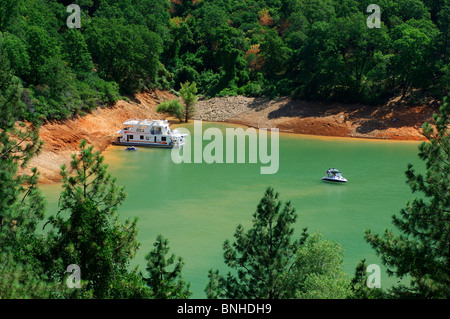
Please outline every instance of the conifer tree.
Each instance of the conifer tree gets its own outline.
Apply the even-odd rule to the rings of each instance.
[[[147,270],[149,277],[144,279],[151,290],[152,294],[152,297],[159,299],[187,299],[191,294],[189,287],[190,285],[183,280],[181,273],[184,263],[181,257],[176,258],[173,254],[166,258],[166,256],[169,252],[168,240],[159,234],[154,245],[155,248],[147,254],[146,258],[147,262]],[[169,267],[174,269],[168,269]]]
[[[209,270],[209,281],[205,291],[208,298],[228,298],[275,299],[283,297],[287,275],[292,267],[297,248],[303,244],[307,237],[306,229],[304,229],[301,239],[292,241],[293,228],[296,218],[295,210],[288,201],[284,205],[278,199],[279,194],[274,192],[273,188],[269,187],[257,207],[256,211],[253,215],[253,227],[245,233],[242,225],[237,226],[234,236],[236,241],[232,243],[227,239],[223,245],[225,264],[235,272],[229,272],[225,278],[217,271]]]
[[[48,223],[52,227],[47,236],[48,244],[50,248],[48,253],[51,271],[53,275],[60,278],[64,276],[68,265],[75,264],[80,267],[81,279],[85,284],[84,291],[75,293],[75,297],[91,296],[95,298],[114,298],[118,296],[139,294],[143,290],[141,286],[118,281],[127,277],[132,280],[137,275],[135,270],[128,272],[127,267],[139,246],[136,239],[137,233],[137,219],[120,222],[116,210],[126,197],[123,187],[116,186],[116,180],[107,171],[107,165],[103,163],[103,157],[83,140],[80,144],[79,155],[73,154],[70,168],[75,172],[72,176],[63,164],[61,171],[63,187],[59,202],[60,210],[56,216],[50,217]],[[136,288],[136,293],[121,291],[120,286]],[[67,219],[63,213],[67,211],[70,215]],[[54,264],[53,260],[59,261]]]
[[[20,235],[27,235],[23,232],[33,232],[35,228],[35,223],[43,218],[43,199],[36,186],[38,178],[38,171],[33,169],[31,175],[25,174],[18,176],[18,168],[25,168],[33,156],[38,153],[42,145],[39,138],[37,122],[31,123],[31,127],[20,121],[24,106],[20,99],[22,88],[19,79],[12,75],[9,68],[9,62],[1,46],[0,41],[0,63],[3,67],[0,71],[0,189],[0,236],[4,241],[2,247],[7,246],[6,241],[12,245],[24,243]]]
[[[42,143],[39,138],[37,121],[27,125],[21,121],[21,115],[25,107],[21,100],[22,87],[19,79],[13,76],[9,66],[9,62],[3,49],[0,35],[0,170],[0,299],[9,298],[48,298],[57,296],[60,291],[58,285],[42,275],[43,271],[40,262],[34,257],[41,250],[41,242],[36,230],[37,224],[44,219],[45,201],[37,186],[39,174],[35,168],[31,169],[31,174],[18,174],[19,168],[25,169],[33,156],[40,151]]]
[[[393,215],[393,225],[397,227],[401,234],[386,230],[383,236],[366,231],[366,239],[381,257],[383,262],[388,268],[388,274],[401,278],[407,275],[411,278],[410,286],[399,285],[391,289],[395,296],[406,297],[435,298],[450,298],[450,292],[450,153],[449,120],[450,106],[447,98],[440,109],[440,116],[434,115],[434,127],[428,123],[424,124],[423,133],[429,141],[421,144],[419,148],[419,157],[425,162],[426,170],[424,174],[417,173],[411,164],[406,171],[407,182],[413,193],[418,192],[420,194],[402,209],[399,216]]]

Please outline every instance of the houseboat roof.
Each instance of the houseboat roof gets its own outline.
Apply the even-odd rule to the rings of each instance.
[[[166,120],[155,120],[147,119],[141,120],[131,119],[124,122],[123,125],[128,126],[134,126],[139,124],[142,125],[148,125],[146,126],[155,125],[161,125],[168,124],[168,121]]]

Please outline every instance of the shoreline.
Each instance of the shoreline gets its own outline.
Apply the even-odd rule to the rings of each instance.
[[[192,120],[201,120],[206,122],[238,125],[246,127],[261,128],[278,128],[280,133],[321,137],[352,138],[385,141],[389,140],[402,141],[423,141],[427,139],[421,134],[420,127],[425,121],[430,121],[436,110],[429,106],[402,106],[394,108],[388,104],[378,107],[372,107],[357,105],[342,105],[300,101],[289,98],[282,98],[275,100],[237,96],[200,100],[196,106],[197,111]],[[163,101],[177,99],[177,96],[166,91],[151,91],[138,94],[128,101],[121,100],[109,108],[98,108],[84,116],[57,123],[48,122],[40,128],[40,137],[44,144],[41,153],[32,159],[26,169],[18,172],[22,174],[30,174],[30,167],[36,167],[40,173],[39,184],[54,184],[61,182],[60,167],[64,164],[69,166],[72,154],[77,151],[79,142],[84,138],[97,151],[104,152],[111,144],[116,132],[120,130],[124,121],[133,118],[168,119],[174,127],[182,123],[177,120],[156,112],[157,105]],[[392,121],[393,117],[399,121]]]
[[[358,138],[423,141],[427,139],[421,134],[421,125],[426,121],[432,121],[432,114],[438,112],[436,104],[416,106],[402,105],[395,99],[385,104],[376,107],[354,104],[345,105],[296,100],[289,98],[281,98],[274,100],[237,96],[235,97],[214,98],[209,100],[199,101],[197,108],[200,114],[193,119],[231,123],[257,128],[278,128],[280,132],[313,135],[348,137]]]
[[[423,142],[427,140],[425,137],[418,139],[399,139],[391,138],[393,139],[385,138],[380,138],[360,136],[336,136],[324,135],[301,133],[297,133],[285,130],[279,129],[279,133],[292,137],[307,137],[311,138],[324,140],[328,139],[353,140],[358,140],[370,142],[377,142],[384,143],[388,142],[407,143],[416,143]],[[242,124],[237,122],[225,121],[227,122],[201,120],[205,123],[210,123],[225,124],[238,127],[244,128],[255,128],[256,130],[263,129],[269,129],[271,128],[253,126],[251,125]],[[185,123],[178,123],[176,119],[172,118],[166,118],[171,124],[175,129],[178,125],[187,124]],[[193,124],[193,120],[189,120],[189,124]],[[173,120],[175,122],[170,122]]]

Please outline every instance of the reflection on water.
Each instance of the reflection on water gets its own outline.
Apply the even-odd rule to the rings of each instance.
[[[136,152],[126,152],[123,147],[111,146],[104,154],[110,172],[125,189],[129,196],[118,212],[124,218],[138,217],[140,250],[132,265],[145,269],[145,256],[152,247],[157,235],[161,234],[168,238],[172,253],[184,258],[186,264],[183,273],[185,279],[190,282],[195,298],[203,298],[209,268],[227,271],[223,261],[222,245],[225,239],[232,239],[236,227],[240,222],[247,230],[251,225],[252,215],[266,188],[272,185],[283,201],[290,200],[298,215],[294,236],[299,236],[303,227],[308,227],[310,232],[321,232],[325,238],[339,242],[345,249],[345,271],[352,276],[357,263],[365,257],[368,264],[381,262],[363,238],[366,229],[381,233],[387,228],[392,229],[391,216],[398,213],[413,196],[405,182],[405,172],[408,162],[423,168],[417,156],[417,142],[375,141],[280,134],[279,171],[273,175],[260,175],[260,164],[174,164],[171,160],[171,151],[167,149],[149,149],[141,148]],[[338,168],[349,182],[343,185],[324,183],[320,180],[331,167]],[[41,187],[48,196],[49,212],[55,212],[57,199],[60,189],[58,185]],[[230,125],[211,123],[203,125],[203,129],[218,126],[222,131]],[[395,280],[383,275],[381,284],[390,285]],[[183,125],[192,131],[192,124]],[[209,142],[204,140],[203,147]]]

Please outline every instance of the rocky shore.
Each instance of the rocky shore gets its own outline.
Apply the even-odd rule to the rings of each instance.
[[[376,107],[360,105],[351,105],[329,104],[296,100],[287,97],[274,100],[237,96],[216,98],[204,100],[200,99],[196,107],[195,120],[233,123],[258,128],[277,128],[282,132],[328,136],[405,140],[423,140],[420,127],[424,122],[432,119],[432,114],[438,111],[438,107],[422,106],[393,105],[395,101]],[[139,94],[128,101],[120,100],[113,107],[97,109],[88,115],[62,122],[47,123],[40,129],[40,136],[44,143],[43,151],[31,161],[29,167],[37,167],[40,173],[40,183],[54,183],[60,181],[60,165],[70,163],[70,155],[77,150],[79,142],[83,139],[100,151],[105,151],[126,119],[140,118],[162,119],[168,117],[156,112],[156,107],[160,102],[177,98],[176,96],[165,91],[153,91]]]
[[[296,100],[286,97],[275,100],[235,96],[198,101],[195,119],[209,121],[234,123],[259,128],[278,128],[283,132],[328,136],[386,139],[403,140],[424,140],[421,130],[421,125],[426,121],[431,121],[433,112],[438,112],[438,108],[425,105],[413,107],[399,104],[394,100],[389,103],[377,107],[354,104],[355,105],[329,104]]]

